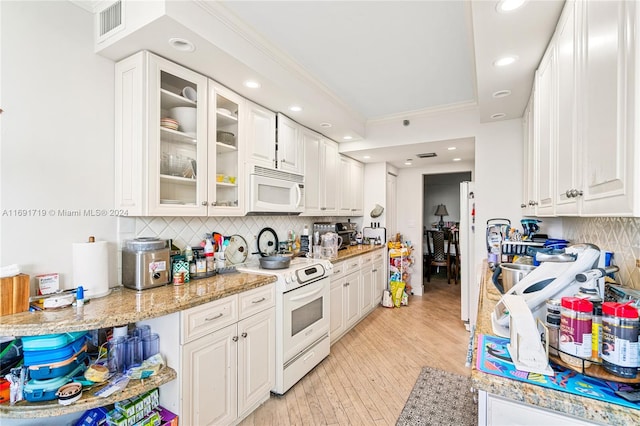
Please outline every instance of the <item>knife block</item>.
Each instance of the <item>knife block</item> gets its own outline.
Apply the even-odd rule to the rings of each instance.
[[[30,281],[30,276],[26,274],[18,274],[18,275],[11,277],[0,278],[0,316],[8,315],[28,311],[29,307]]]

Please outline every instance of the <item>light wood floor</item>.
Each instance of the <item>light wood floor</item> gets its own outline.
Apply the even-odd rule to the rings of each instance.
[[[242,426],[290,425],[394,425],[422,368],[428,366],[463,375],[470,375],[470,370],[465,364],[469,335],[460,319],[460,286],[432,278],[423,296],[409,296],[409,306],[393,309],[379,307],[331,347],[331,354],[283,396],[273,396],[242,422]]]

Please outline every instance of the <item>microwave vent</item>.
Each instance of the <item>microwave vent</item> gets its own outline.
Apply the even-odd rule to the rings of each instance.
[[[119,0],[99,12],[98,20],[99,29],[98,38],[102,39],[121,29],[123,22],[123,9],[122,0]]]
[[[295,182],[300,183],[304,183],[304,176],[279,170],[259,166],[255,165],[253,170],[253,174],[260,176],[267,177]]]

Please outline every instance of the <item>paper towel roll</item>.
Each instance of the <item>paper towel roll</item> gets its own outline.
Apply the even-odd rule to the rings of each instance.
[[[107,242],[99,241],[100,242],[78,243],[73,243],[72,246],[73,287],[83,286],[86,299],[101,297],[107,295],[109,292],[108,249]]]

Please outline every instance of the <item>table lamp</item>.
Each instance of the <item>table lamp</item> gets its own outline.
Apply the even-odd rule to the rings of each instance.
[[[436,216],[440,216],[440,220],[438,223],[438,229],[441,230],[445,227],[444,226],[443,216],[447,216],[449,215],[446,207],[444,204],[439,204],[436,209],[435,214]]]

